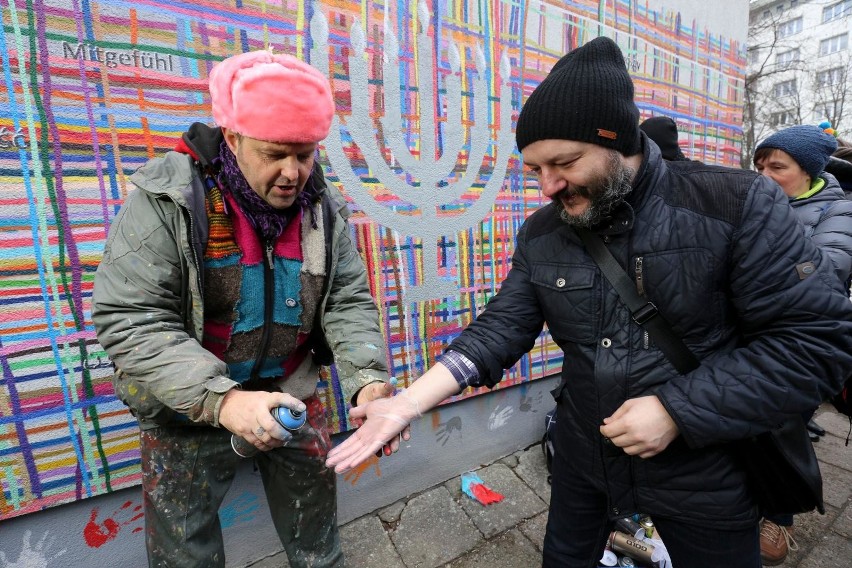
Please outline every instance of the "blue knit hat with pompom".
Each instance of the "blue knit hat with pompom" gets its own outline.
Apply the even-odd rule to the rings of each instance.
[[[781,150],[790,155],[798,164],[812,179],[816,179],[823,171],[831,155],[837,148],[837,142],[835,137],[825,132],[822,128],[812,125],[797,125],[785,129],[771,135],[758,145],[755,150],[766,148]]]

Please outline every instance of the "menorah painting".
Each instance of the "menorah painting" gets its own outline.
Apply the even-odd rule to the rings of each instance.
[[[381,140],[376,137],[368,97],[352,96],[347,130],[360,151],[371,173],[394,198],[392,203],[381,203],[361,182],[344,151],[340,120],[336,118],[325,146],[332,168],[357,204],[371,219],[405,237],[421,239],[420,270],[402,267],[411,277],[400,282],[400,293],[406,303],[456,297],[458,293],[457,267],[444,264],[439,272],[438,240],[445,237],[454,242],[458,233],[479,224],[489,213],[505,180],[509,157],[513,151],[512,108],[509,57],[505,50],[499,57],[499,70],[488,70],[482,47],[477,45],[473,54],[476,70],[467,89],[470,104],[463,103],[460,54],[457,46],[450,41],[447,48],[449,72],[435,91],[438,75],[430,29],[430,15],[425,0],[418,3],[417,60],[416,71],[418,78],[434,78],[418,88],[419,102],[414,110],[419,122],[417,157],[403,138],[399,44],[386,12],[381,49],[383,91],[382,95]],[[347,59],[351,93],[368,93],[370,78],[361,23],[355,20],[350,27],[351,52]],[[326,17],[318,11],[310,22],[314,44],[310,59],[321,70],[328,74],[328,30]],[[500,111],[496,139],[491,138],[489,112],[492,106]],[[487,74],[498,86],[499,98],[490,106]],[[489,157],[487,179],[480,190],[474,192],[474,185],[482,178],[485,155]],[[467,109],[473,121],[468,133],[462,117],[462,109]],[[458,203],[463,210],[440,216],[438,212]],[[436,115],[442,118],[441,136],[436,129]],[[464,163],[458,164],[462,151],[465,155]],[[440,92],[444,94],[442,103],[435,95]],[[473,199],[465,199],[465,194],[474,194]],[[452,180],[453,173],[459,173],[458,179]]]
[[[392,375],[406,385],[434,364],[446,344],[485,308],[509,270],[514,240],[523,221],[543,203],[533,178],[525,174],[514,141],[514,123],[523,101],[563,53],[603,34],[613,38],[625,53],[642,113],[676,116],[693,158],[728,165],[738,164],[744,60],[744,46],[699,22],[636,0],[531,0],[403,0],[399,1],[203,0],[196,2],[109,0],[2,0],[0,116],[0,325],[0,518],[21,515],[140,483],[136,422],[112,392],[111,363],[95,338],[90,305],[93,279],[109,226],[132,186],[127,177],[144,162],[173,148],[189,123],[212,123],[206,80],[214,63],[235,53],[268,48],[308,60],[332,81],[337,110],[331,132],[319,150],[327,179],[348,200],[352,236],[366,263],[370,285],[380,311]],[[506,373],[503,388],[551,375],[561,368],[562,354],[544,329],[534,349]],[[331,427],[338,431],[347,430],[346,409],[332,366],[319,384]]]

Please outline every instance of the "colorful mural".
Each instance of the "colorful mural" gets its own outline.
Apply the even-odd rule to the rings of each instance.
[[[635,0],[399,0],[395,2],[267,0],[0,0],[3,27],[0,31],[0,225],[0,518],[11,517],[140,483],[136,422],[111,393],[111,364],[96,340],[89,313],[93,277],[111,221],[132,186],[127,178],[141,163],[172,148],[191,121],[211,122],[206,80],[213,63],[235,53],[267,47],[308,59],[333,81],[338,109],[334,127],[320,154],[328,177],[351,203],[353,236],[366,261],[371,286],[380,308],[393,374],[405,384],[432,365],[442,348],[485,306],[509,268],[513,241],[522,221],[542,203],[534,181],[523,173],[514,143],[512,127],[521,103],[563,53],[601,34],[614,38],[625,52],[643,115],[668,114],[678,120],[689,157],[732,166],[738,164],[744,46],[669,12],[658,12]],[[534,350],[507,373],[504,385],[527,381],[558,372],[562,354],[544,332]],[[347,429],[344,406],[331,368],[321,385],[331,424],[338,432]]]

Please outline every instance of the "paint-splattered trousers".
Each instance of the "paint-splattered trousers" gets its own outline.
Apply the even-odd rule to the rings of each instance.
[[[219,509],[232,482],[240,459],[230,446],[230,432],[224,429],[190,425],[158,428],[141,432],[141,443],[147,552],[150,568],[218,568],[226,566],[219,514]],[[307,401],[310,427],[298,432],[287,446],[258,454],[255,458],[263,483],[273,523],[293,568],[343,568],[343,560],[337,524],[335,473],[324,466],[325,457],[331,445],[319,401],[315,397]]]

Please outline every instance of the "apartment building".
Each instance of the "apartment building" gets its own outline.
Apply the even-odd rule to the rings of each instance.
[[[772,132],[794,124],[818,124],[826,119],[838,130],[840,137],[852,138],[852,60],[852,0],[751,0],[749,14],[748,71],[746,82],[744,118],[744,155],[749,155],[755,144]]]

